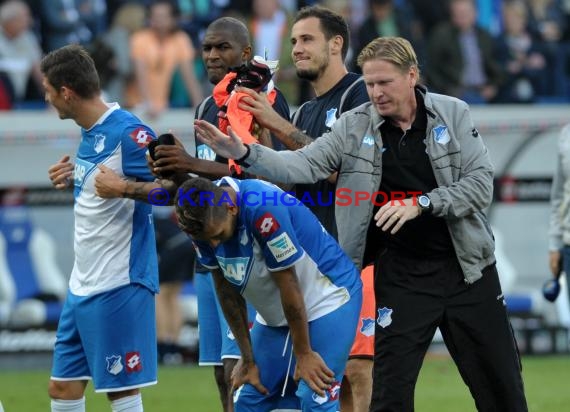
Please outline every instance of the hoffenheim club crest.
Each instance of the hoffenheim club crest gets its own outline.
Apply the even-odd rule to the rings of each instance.
[[[107,362],[106,370],[110,373],[114,375],[116,375],[120,373],[123,369],[123,365],[121,361],[121,356],[115,355],[113,355],[109,357],[106,357],[106,364]]]
[[[377,322],[380,327],[385,328],[391,324],[392,322],[391,314],[393,313],[393,309],[387,308],[388,307],[385,307],[378,309],[378,315]]]
[[[440,126],[436,126],[433,130],[433,137],[436,143],[443,145],[447,144],[450,140],[450,138],[447,127],[443,125],[438,125]]]
[[[362,321],[362,325],[360,329],[360,331],[363,335],[368,337],[373,336],[375,332],[374,329],[375,327],[374,322],[375,324],[374,319],[370,318],[363,318]]]
[[[105,142],[105,135],[99,134],[98,134],[94,136],[95,140],[94,149],[97,154],[101,153],[103,151]]]
[[[335,123],[336,119],[337,108],[332,108],[326,112],[326,115],[325,126],[329,128]]]

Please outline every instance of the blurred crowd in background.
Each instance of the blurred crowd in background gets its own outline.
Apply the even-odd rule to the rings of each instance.
[[[288,35],[292,17],[299,8],[307,5],[320,4],[341,13],[350,23],[352,40],[347,62],[351,70],[358,71],[355,63],[358,53],[369,41],[379,36],[400,36],[409,39],[418,53],[424,82],[430,90],[460,97],[470,103],[564,103],[570,101],[570,0],[305,0],[17,0],[0,1],[0,110],[45,108],[38,62],[45,53],[70,43],[80,43],[90,50],[99,69],[107,100],[120,102],[124,107],[143,110],[153,118],[169,107],[193,107],[211,91],[201,59],[201,39],[208,24],[219,16],[230,15],[244,20],[250,27],[255,54],[280,63],[275,84],[285,93],[290,105],[295,106],[311,97],[311,89],[298,80],[294,68]]]

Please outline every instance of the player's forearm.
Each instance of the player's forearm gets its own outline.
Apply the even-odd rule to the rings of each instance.
[[[229,175],[229,168],[227,164],[219,162],[201,159],[194,158],[186,171],[188,173],[194,173],[200,176],[210,178],[215,178],[217,179]]]
[[[218,299],[227,322],[235,338],[241,353],[243,363],[254,363],[254,359],[249,330],[249,324],[247,316],[247,310],[245,300],[224,278],[219,270],[214,270],[212,273]]]
[[[157,183],[153,182],[144,182],[124,181],[124,185],[120,193],[120,197],[127,198],[140,201],[149,202],[149,195],[152,191],[153,195],[152,197],[153,201],[160,202],[163,195],[165,198],[173,198],[165,191],[161,193],[161,190],[155,191],[157,189],[163,189],[161,185]]]
[[[292,303],[283,303],[284,312],[291,332],[291,334],[294,354],[298,355],[310,352],[311,350],[308,327],[308,322],[305,309],[304,304]]]
[[[276,126],[271,129],[272,133],[280,140],[287,149],[292,150],[296,150],[305,146],[309,144],[314,141],[311,137],[299,130],[289,122],[283,120],[283,122]]]
[[[280,277],[278,283],[284,314],[290,329],[294,353],[298,355],[310,352],[311,348],[309,335],[307,315],[303,296],[295,274],[292,270],[288,269],[280,273],[288,273]]]

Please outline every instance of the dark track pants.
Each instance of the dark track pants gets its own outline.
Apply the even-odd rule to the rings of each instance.
[[[375,267],[375,291],[377,311],[376,317],[374,370],[371,412],[390,411],[405,412],[414,410],[414,389],[423,360],[437,327],[442,333],[445,343],[473,397],[478,411],[527,411],[521,372],[521,364],[513,333],[508,318],[495,264],[486,268],[481,279],[470,285],[465,283],[461,269],[455,257],[436,260],[411,259],[388,249],[378,257]],[[438,392],[445,388],[432,388]]]

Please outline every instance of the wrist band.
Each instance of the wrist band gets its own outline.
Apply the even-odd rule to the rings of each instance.
[[[243,156],[238,159],[235,159],[235,162],[240,165],[243,165],[247,167],[249,166],[251,166],[244,161],[249,157],[250,153],[250,147],[248,144],[244,144],[246,148],[246,152]]]

